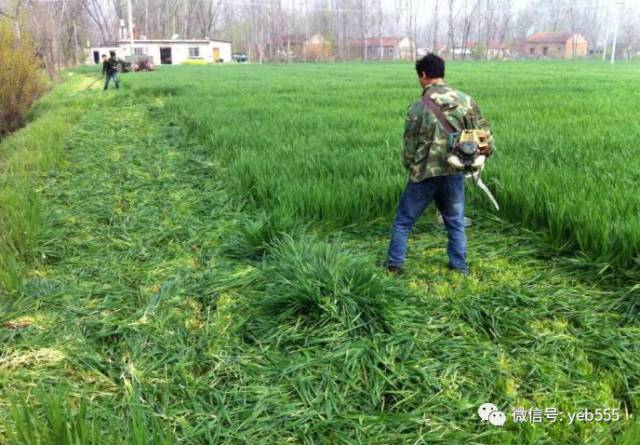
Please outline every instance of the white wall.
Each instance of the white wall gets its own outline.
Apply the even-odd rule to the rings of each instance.
[[[121,49],[117,47],[92,47],[87,49],[87,53],[86,64],[94,64],[94,60],[93,55],[94,51],[98,51],[99,55],[99,64],[101,64],[102,60],[101,58],[103,54],[109,56],[110,51],[116,51],[116,56],[120,58],[123,56]]]
[[[153,57],[153,64],[160,65],[161,63],[160,49],[164,47],[171,47],[172,64],[180,64],[189,59],[189,48],[195,47],[199,48],[199,56],[195,58],[209,62],[214,62],[213,57],[213,48],[219,48],[220,52],[220,57],[225,63],[232,62],[231,44],[227,42],[212,41],[208,43],[192,42],[143,42],[139,41],[134,44],[134,54],[136,48],[142,48],[144,54]],[[118,58],[124,59],[131,55],[129,44],[121,43],[119,47],[99,47],[89,48],[86,61],[87,64],[94,64],[93,51],[99,51],[100,57],[103,53],[108,55],[110,50],[115,50]]]
[[[171,51],[172,65],[180,64],[190,59],[189,54],[189,48],[199,48],[199,56],[192,58],[209,62],[213,62],[213,48],[220,48],[220,57],[226,62],[231,62],[231,47],[230,43],[223,42],[197,43],[168,43],[138,43],[134,44],[134,49],[140,47],[145,53],[153,58],[153,62],[158,65],[161,65],[160,49],[164,47],[170,47]],[[123,52],[125,56],[129,56],[129,49],[128,45],[123,48]]]
[[[208,45],[204,44],[197,43],[189,43],[185,44],[181,43],[179,44],[170,45],[172,50],[172,64],[180,64],[189,59],[189,48],[193,48],[195,47],[199,48],[199,56],[196,58],[199,59],[211,60],[209,54],[209,59],[206,58],[208,51]]]

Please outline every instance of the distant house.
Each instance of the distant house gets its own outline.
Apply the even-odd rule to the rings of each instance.
[[[330,60],[333,56],[333,45],[322,34],[315,34],[307,38],[305,35],[298,34],[294,35],[282,35],[265,45],[265,52],[268,58],[275,61],[321,61]]]
[[[437,42],[435,45],[435,47],[432,45],[428,47],[417,48],[416,52],[418,57],[422,57],[430,53],[435,53],[436,55],[443,56],[447,50],[447,45],[443,43]]]
[[[301,34],[279,36],[270,41],[267,42],[264,47],[264,53],[265,57],[273,61],[284,61],[289,60],[296,61],[301,57],[303,44],[306,39],[306,35]]]
[[[438,42],[439,43],[436,43],[434,49],[433,47],[433,52],[436,54],[441,56],[445,54],[448,49],[448,48],[447,44]]]
[[[119,58],[123,58],[122,52],[119,47],[118,43],[114,42],[106,42],[99,45],[86,48],[86,57],[85,64],[97,64],[101,63],[101,59],[102,55],[108,56],[113,50]]]
[[[509,46],[509,50],[511,54],[517,57],[521,57],[525,55],[525,42],[523,41],[513,41]]]
[[[502,59],[510,57],[510,50],[508,45],[501,42],[493,41],[487,42],[470,40],[466,42],[466,46],[458,45],[453,48],[452,54],[457,58],[465,58]]]
[[[511,53],[509,45],[501,42],[497,42],[489,42],[487,49],[486,47],[487,55],[487,59],[504,59],[510,57]]]
[[[331,59],[333,56],[333,48],[331,42],[326,39],[320,34],[315,34],[308,39],[303,43],[302,56],[305,61],[323,61]]]
[[[586,57],[588,52],[588,42],[582,35],[570,32],[540,32],[532,35],[527,38],[522,46],[523,56],[536,58],[543,57],[568,59],[582,57]]]
[[[355,58],[364,58],[368,60],[378,60],[382,57],[383,60],[412,60],[414,47],[413,41],[408,37],[372,37],[369,38],[351,41],[351,56]]]
[[[154,64],[179,64],[189,60],[200,60],[208,62],[232,62],[231,43],[226,41],[205,39],[201,40],[155,39],[143,39],[133,41],[133,55],[141,55],[150,56]],[[100,58],[103,54],[108,55],[110,51],[115,51],[117,57],[126,60],[131,56],[131,42],[127,40],[121,40],[114,43],[88,48],[87,63],[100,64]]]
[[[457,59],[464,58],[469,58],[473,55],[473,50],[476,44],[474,41],[466,41],[466,45],[458,44],[454,45],[451,49],[451,51],[447,51],[448,55],[450,55]]]

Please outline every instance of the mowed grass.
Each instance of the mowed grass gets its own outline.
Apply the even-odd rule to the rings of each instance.
[[[640,335],[636,286],[602,281],[592,272],[601,255],[562,256],[544,240],[546,233],[525,230],[534,223],[513,224],[474,210],[475,225],[468,232],[472,276],[466,280],[446,270],[445,236],[428,215],[413,235],[406,276],[398,280],[385,275],[375,263],[385,254],[391,214],[406,177],[399,166],[399,139],[406,102],[416,95],[410,66],[352,65],[183,67],[125,76],[121,92],[81,91],[90,79],[73,76],[38,108],[35,123],[0,146],[5,160],[18,167],[5,170],[2,191],[29,190],[29,200],[3,200],[3,233],[8,233],[6,248],[0,258],[15,265],[9,278],[2,280],[0,323],[0,442],[12,444],[197,443],[243,444],[634,444],[640,442],[640,425],[635,419],[640,399]],[[617,408],[622,418],[615,422],[513,423],[512,408],[555,408],[565,412]],[[470,73],[509,72],[537,82],[542,72],[561,69],[559,64],[460,64],[459,83],[478,82]],[[503,429],[479,423],[477,406],[489,400],[505,411],[509,420]],[[29,151],[30,139],[42,141],[41,125],[60,130],[53,155],[41,144]],[[501,171],[509,154],[506,146],[486,174],[502,194]],[[465,88],[478,97],[499,131],[500,114],[489,110],[490,96]],[[566,70],[601,72],[595,64],[568,64]],[[535,177],[530,168],[512,187],[524,190],[522,181]],[[483,207],[482,197],[475,197],[469,208]],[[371,85],[386,85],[397,97]]]

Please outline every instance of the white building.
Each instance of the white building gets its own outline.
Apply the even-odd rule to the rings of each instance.
[[[208,62],[232,62],[231,42],[216,40],[169,40],[149,39],[147,40],[134,40],[133,49],[134,54],[151,56],[154,64],[180,64],[188,60],[200,60]],[[131,42],[127,40],[121,40],[111,46],[89,47],[86,63],[91,64],[101,63],[102,54],[108,55],[110,51],[115,51],[118,58],[126,60],[131,54]]]

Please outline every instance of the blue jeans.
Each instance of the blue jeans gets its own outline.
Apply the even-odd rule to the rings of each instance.
[[[112,74],[107,73],[105,79],[104,90],[107,90],[110,80],[112,79],[115,84],[116,89],[119,89],[119,82],[117,74],[117,72],[110,73]]]
[[[430,203],[434,200],[443,217],[448,236],[448,246],[449,268],[467,273],[468,269],[465,259],[466,253],[466,245],[464,215],[464,174],[450,176],[440,176],[428,178],[420,182],[409,182],[400,201],[392,231],[388,255],[387,265],[399,267],[406,261],[407,243],[412,227]]]

